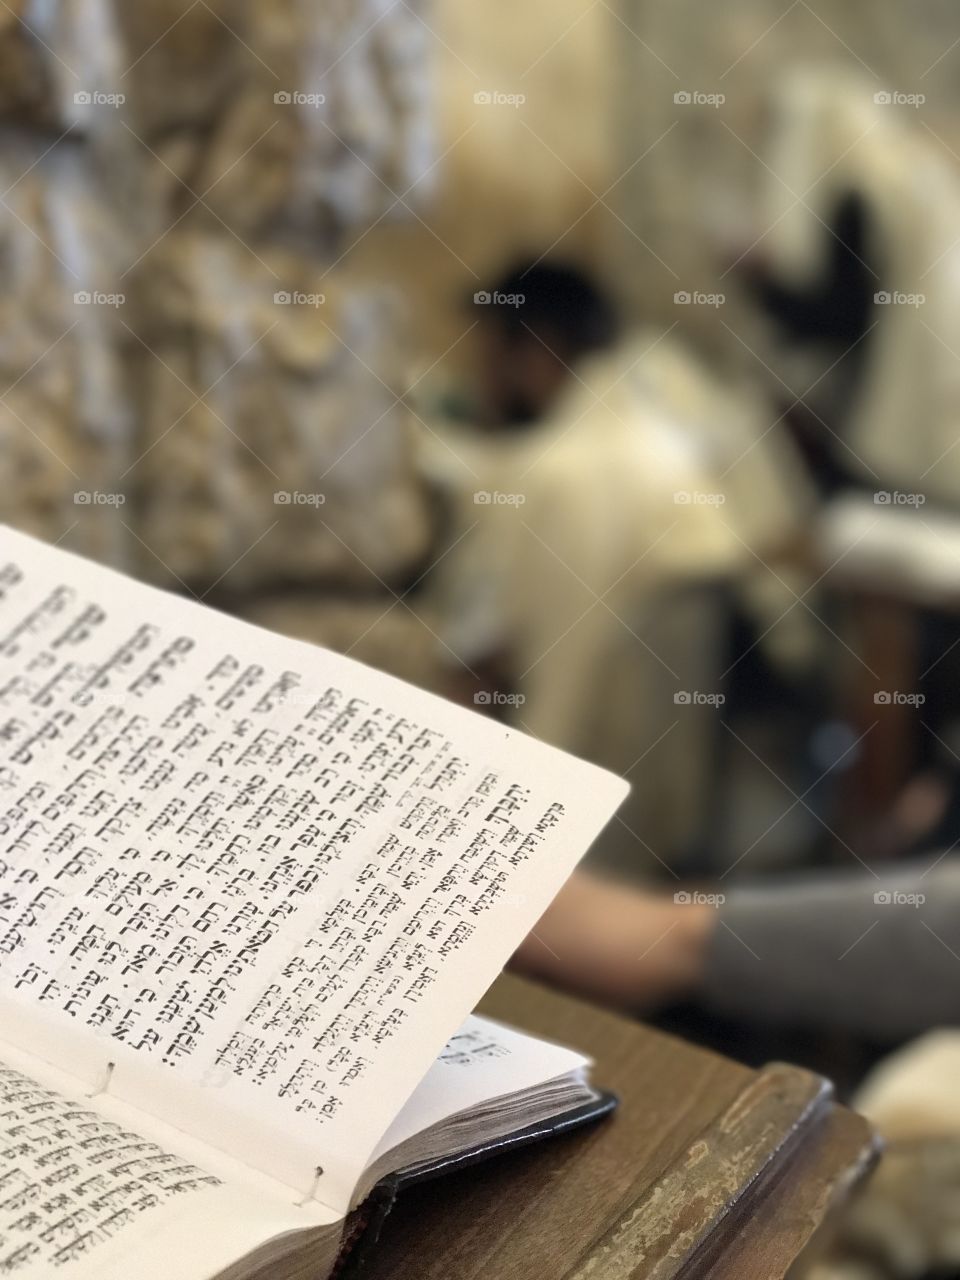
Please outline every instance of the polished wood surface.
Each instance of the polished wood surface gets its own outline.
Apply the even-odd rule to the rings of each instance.
[[[401,1196],[363,1273],[370,1280],[685,1280],[781,1280],[814,1239],[831,1211],[871,1166],[876,1149],[865,1121],[835,1104],[824,1081],[800,1069],[779,1065],[757,1072],[645,1027],[513,977],[503,977],[480,1006],[483,1013],[588,1052],[595,1060],[594,1081],[620,1094],[621,1104],[614,1116],[584,1130],[499,1157],[473,1169],[411,1189]]]

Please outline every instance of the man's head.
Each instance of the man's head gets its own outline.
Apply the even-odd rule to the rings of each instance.
[[[481,323],[481,393],[486,424],[493,428],[521,427],[537,421],[547,412],[578,362],[590,352],[610,346],[617,339],[618,323],[614,305],[583,272],[566,265],[541,262],[516,266],[488,290],[474,297],[482,300]]]

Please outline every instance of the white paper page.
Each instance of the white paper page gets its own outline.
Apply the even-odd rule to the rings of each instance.
[[[5,1045],[0,1046],[0,1275],[23,1280],[46,1280],[59,1273],[72,1280],[120,1280],[134,1274],[141,1280],[205,1280],[276,1236],[332,1222],[334,1216],[316,1204],[297,1208],[289,1192],[243,1173],[246,1186],[222,1181],[224,1161],[217,1170],[193,1163],[194,1152],[150,1138],[140,1127],[142,1116],[115,1100],[85,1098],[74,1079]]]
[[[111,1092],[282,1181],[309,1189],[321,1164],[318,1198],[342,1213],[373,1150],[438,1053],[543,910],[628,789],[623,781],[478,716],[317,647],[284,640],[4,530],[0,534],[0,1011],[23,1047],[94,1081],[114,1061]]]
[[[477,1015],[471,1015],[448,1043],[404,1107],[378,1146],[374,1159],[417,1134],[451,1116],[507,1094],[531,1088],[561,1076],[590,1067],[590,1059],[573,1050],[541,1040]]]

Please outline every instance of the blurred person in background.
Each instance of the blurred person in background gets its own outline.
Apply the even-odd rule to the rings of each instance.
[[[567,263],[521,263],[496,282],[491,290],[474,295],[486,309],[479,313],[478,374],[475,386],[475,401],[469,424],[491,432],[518,432],[543,421],[550,413],[585,359],[616,344],[622,324],[612,301],[585,273]]]
[[[654,405],[594,393],[583,371],[609,351],[618,336],[617,314],[598,286],[572,267],[543,264],[519,267],[494,283],[480,312],[479,377],[466,425],[445,427],[426,439],[425,464],[450,498],[459,540],[439,565],[431,583],[443,640],[463,667],[484,676],[485,686],[467,685],[466,694],[509,711],[511,722],[544,740],[627,775],[634,784],[633,800],[604,844],[604,856],[624,867],[652,871],[697,837],[696,822],[707,786],[717,716],[711,706],[685,705],[678,717],[674,691],[714,689],[717,656],[714,592],[738,559],[736,543],[710,501],[710,480],[689,444]]]
[[[960,361],[951,349],[960,323],[960,181],[954,161],[909,110],[898,109],[889,92],[877,92],[873,80],[834,65],[797,68],[774,89],[761,202],[763,235],[752,254],[760,296],[780,329],[780,348],[773,356],[777,373],[803,397],[807,419],[799,428],[808,440],[816,434],[820,481],[828,491],[852,485],[918,490],[944,503],[960,503],[960,451],[954,448],[960,428]]]
[[[960,326],[960,182],[955,163],[931,131],[862,74],[833,67],[798,67],[775,90],[762,198],[764,234],[750,256],[747,276],[775,335],[768,356],[788,424],[823,499],[841,499],[826,514],[827,521],[844,517],[852,550],[868,548],[877,523],[915,512],[909,543],[926,562],[942,560],[959,536],[946,522],[960,504],[960,362],[954,338]],[[890,852],[945,847],[960,839],[960,624],[951,600],[945,609],[907,587],[902,596],[916,627],[916,665],[926,710],[913,726],[914,776],[877,819],[870,841],[885,841]],[[891,491],[914,499],[893,511],[883,507]],[[893,565],[884,579],[893,599],[899,589]],[[892,535],[900,559],[909,540]]]
[[[741,600],[774,663],[794,675],[813,661],[810,627],[795,603],[803,587],[801,547],[806,506],[800,463],[771,431],[763,403],[713,377],[679,342],[649,330],[624,332],[602,287],[565,263],[521,264],[480,295],[477,393],[454,406],[460,422],[424,436],[424,464],[454,504],[457,542],[438,567],[431,585],[445,647],[489,686],[467,691],[511,709],[511,720],[536,736],[626,775],[633,784],[631,799],[604,845],[603,858],[624,869],[673,862],[701,844],[715,764],[732,603]]]

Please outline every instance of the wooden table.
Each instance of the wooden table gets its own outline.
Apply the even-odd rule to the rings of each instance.
[[[836,1105],[823,1080],[797,1068],[776,1066],[757,1072],[658,1032],[513,977],[500,978],[481,1006],[481,1012],[591,1053],[596,1062],[593,1079],[622,1097],[616,1115],[584,1130],[499,1157],[469,1171],[411,1189],[401,1196],[364,1274],[368,1280],[677,1280],[780,1280],[810,1243],[831,1211],[869,1170],[877,1149],[865,1120]]]

